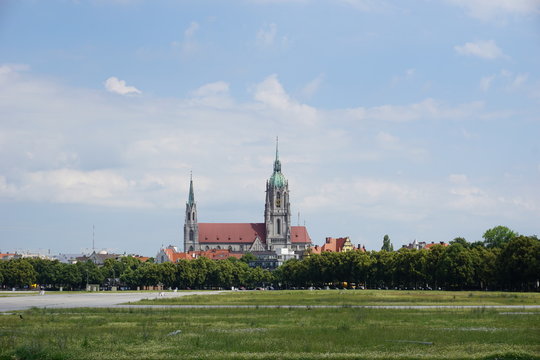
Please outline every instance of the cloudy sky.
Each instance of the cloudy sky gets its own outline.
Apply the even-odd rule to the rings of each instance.
[[[279,139],[283,173],[289,180],[294,225],[305,223],[315,244],[322,244],[326,236],[346,236],[370,249],[381,249],[383,235],[388,234],[396,247],[411,241],[448,241],[460,235],[471,241],[480,240],[485,229],[503,224],[524,235],[540,234],[540,0],[445,0],[391,1],[359,0],[233,0],[229,1],[61,0],[9,0],[0,2],[0,251],[51,249],[51,253],[68,253],[91,247],[94,224],[96,248],[153,256],[162,245],[180,244],[190,174],[193,170],[200,222],[263,222],[265,180],[271,175],[276,135]]]

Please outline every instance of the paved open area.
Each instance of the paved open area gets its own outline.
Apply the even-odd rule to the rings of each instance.
[[[138,301],[144,299],[165,298],[194,295],[206,295],[219,293],[219,291],[181,291],[177,292],[163,292],[162,298],[159,292],[113,292],[69,293],[47,293],[40,295],[36,293],[20,292],[8,292],[0,293],[0,312],[5,312],[29,309],[33,307],[42,308],[65,308],[88,307],[113,307],[119,304]]]
[[[382,309],[428,309],[433,308],[446,309],[450,308],[457,309],[488,308],[511,309],[517,310],[522,309],[540,309],[540,305],[345,305],[229,305],[120,305],[129,302],[134,302],[145,299],[167,298],[194,295],[208,295],[217,294],[223,291],[180,291],[178,292],[155,292],[102,292],[80,293],[47,293],[40,295],[36,292],[0,292],[0,312],[6,312],[29,309],[33,307],[42,308],[66,308],[89,307],[142,308],[236,308],[303,308],[307,309],[316,308],[340,308],[344,307]]]

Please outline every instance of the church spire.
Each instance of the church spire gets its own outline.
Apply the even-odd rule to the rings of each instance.
[[[194,193],[193,186],[192,173],[190,173],[190,184],[189,195],[188,204],[190,205],[194,204]]]
[[[276,155],[274,165],[274,173],[279,172],[281,172],[281,164],[279,159],[278,142],[278,137],[276,137]]]

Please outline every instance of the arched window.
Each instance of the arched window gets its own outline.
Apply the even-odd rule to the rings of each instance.
[[[221,247],[218,245],[216,249],[219,250],[221,250]]]
[[[191,212],[188,212],[188,221],[192,220],[191,219]]]
[[[281,194],[279,191],[276,195],[276,207],[279,207],[277,208],[281,207]]]
[[[281,233],[281,219],[277,219],[276,228],[276,232],[279,236]]]
[[[194,251],[194,250],[193,246],[190,246],[189,249],[190,253],[192,251]]]
[[[190,241],[194,241],[194,231],[192,230],[190,230],[189,235],[189,239]]]
[[[191,217],[194,222],[196,220],[195,216],[195,212],[193,212],[192,215],[192,217]]]
[[[228,249],[229,251],[233,251],[233,250],[232,246],[229,246]]]
[[[207,251],[210,249],[209,246],[206,246],[205,249]]]

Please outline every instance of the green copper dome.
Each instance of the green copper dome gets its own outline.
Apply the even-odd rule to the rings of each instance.
[[[284,176],[281,172],[274,172],[270,178],[269,181],[270,185],[271,185],[274,187],[278,187],[280,188],[285,186],[286,182],[286,180]]]

